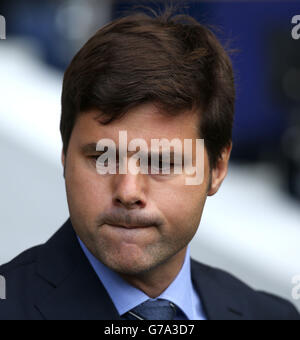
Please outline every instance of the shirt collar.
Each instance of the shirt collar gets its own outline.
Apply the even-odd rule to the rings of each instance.
[[[154,300],[149,297],[142,291],[134,287],[121,278],[118,274],[109,268],[96,258],[87,248],[77,235],[77,237],[82,249],[105,288],[113,302],[120,315],[122,315],[149,299]],[[194,308],[195,304],[194,300],[194,291],[191,278],[190,251],[190,246],[189,244],[186,254],[183,266],[174,280],[170,285],[158,298],[169,300],[179,307],[189,320],[195,320],[195,315]]]

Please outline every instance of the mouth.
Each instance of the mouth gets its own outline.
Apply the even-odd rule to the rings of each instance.
[[[130,229],[145,229],[150,227],[152,226],[140,226],[124,225],[118,225],[108,224],[109,226],[117,228]]]

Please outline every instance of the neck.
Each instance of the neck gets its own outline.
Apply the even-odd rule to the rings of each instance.
[[[165,263],[147,272],[137,276],[132,276],[121,274],[120,275],[123,279],[133,286],[139,289],[151,298],[156,298],[162,294],[169,286],[174,280],[182,268],[184,263],[187,247],[186,247],[178,253]]]

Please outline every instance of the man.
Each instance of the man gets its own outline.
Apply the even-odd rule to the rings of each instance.
[[[145,14],[133,14],[112,22],[101,29],[87,42],[74,58],[66,71],[63,84],[61,130],[63,145],[62,159],[70,217],[58,232],[45,244],[32,248],[0,268],[0,273],[7,281],[7,299],[0,302],[0,319],[47,319],[200,320],[225,320],[262,319],[299,320],[299,314],[290,303],[270,294],[255,291],[229,274],[190,259],[189,245],[198,228],[207,196],[213,196],[219,189],[226,175],[232,146],[232,131],[235,93],[232,67],[228,54],[211,31],[188,16],[175,16],[167,9],[163,14],[152,17]],[[203,179],[196,185],[186,185],[192,175],[185,166],[181,173],[175,173],[175,155],[167,166],[173,171],[162,173],[164,159],[160,156],[159,169],[145,173],[128,171],[123,174],[120,170],[127,162],[117,163],[111,156],[107,161],[118,171],[99,174],[99,168],[105,169],[106,164],[99,161],[104,154],[98,141],[111,141],[120,146],[116,151],[119,157],[124,147],[129,156],[133,155],[126,143],[120,144],[120,132],[125,132],[128,140],[141,139],[150,150],[153,140],[164,140],[192,141],[193,149],[183,151],[195,166],[199,156],[196,140],[203,139],[205,144],[201,165]]]

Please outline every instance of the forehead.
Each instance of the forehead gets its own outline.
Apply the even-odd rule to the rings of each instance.
[[[121,118],[117,119],[106,125],[101,124],[99,117],[100,112],[96,110],[92,110],[81,114],[78,118],[73,129],[72,137],[79,142],[94,141],[104,138],[108,138],[117,141],[119,137],[119,131],[127,131],[128,140],[136,138],[142,138],[150,145],[151,139],[160,139],[165,138],[171,140],[174,138],[185,139],[193,139],[200,138],[198,135],[199,116],[196,112],[188,111],[183,112],[178,115],[164,114],[157,109],[155,105],[151,104],[144,104],[131,110]]]

